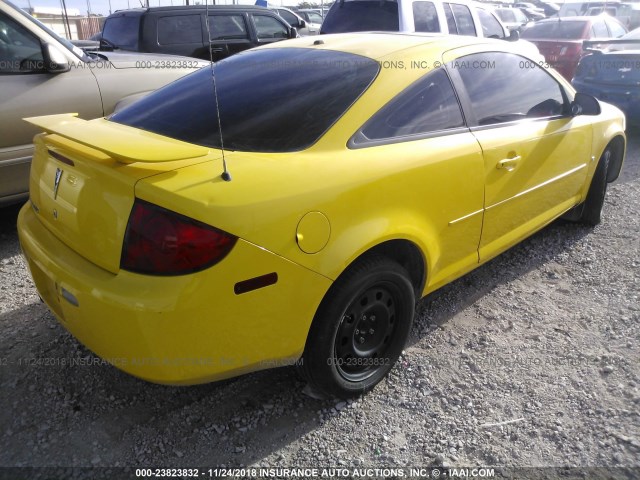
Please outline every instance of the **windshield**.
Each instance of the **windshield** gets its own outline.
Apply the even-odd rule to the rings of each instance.
[[[54,38],[76,56],[83,60],[88,60],[89,58],[82,49],[73,45],[70,41],[61,37],[56,33],[37,19],[33,17],[12,3],[7,1],[6,3],[11,6],[14,10],[18,12],[30,21],[38,25],[38,27]]]
[[[396,1],[358,0],[349,1],[345,0],[344,2],[336,2],[327,14],[321,29],[321,33],[338,33],[368,31],[399,31],[399,22],[398,5]]]
[[[138,47],[138,39],[140,28],[141,15],[126,15],[123,13],[111,16],[105,22],[102,33],[102,39],[111,45],[126,50],[137,51]],[[166,18],[176,18],[174,17],[163,17]]]
[[[379,71],[378,63],[368,58],[341,52],[295,48],[280,48],[250,51],[238,54],[215,64],[215,81],[224,149],[257,152],[286,152],[302,150],[312,145],[330,128],[370,85]],[[191,143],[216,148],[221,147],[211,68],[206,67],[153,93],[110,117],[112,121]]]
[[[552,21],[554,22],[537,23],[524,30],[521,37],[527,39],[545,39],[568,40],[575,40],[583,38],[584,33],[587,22],[583,21]]]

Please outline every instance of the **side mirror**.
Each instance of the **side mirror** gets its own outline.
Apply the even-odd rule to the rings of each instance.
[[[46,70],[51,73],[61,73],[69,71],[71,67],[68,60],[61,50],[54,46],[55,45],[47,44],[44,49],[45,61]]]
[[[519,31],[515,29],[513,29],[512,31],[511,29],[508,39],[508,41],[513,42],[518,41],[520,37]]]
[[[299,36],[296,28],[294,27],[290,27],[289,32],[289,38],[298,38]]]
[[[99,50],[102,51],[114,51],[115,49],[113,45],[108,41],[103,38],[100,38],[99,43]]]
[[[303,29],[307,27],[306,21],[301,19],[299,22],[297,29]]]
[[[597,99],[590,95],[583,93],[578,92],[575,96],[573,101],[571,104],[571,112],[573,116],[582,115],[599,115],[601,112],[601,107]]]

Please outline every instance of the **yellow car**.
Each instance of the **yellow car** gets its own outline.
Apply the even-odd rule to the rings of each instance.
[[[21,210],[18,222],[20,241],[38,291],[62,325],[97,354],[128,373],[159,384],[189,384],[211,381],[271,367],[297,363],[317,393],[347,398],[369,390],[385,376],[399,357],[411,326],[416,300],[480,265],[563,215],[593,225],[599,222],[607,184],[617,178],[625,153],[625,118],[617,108],[578,93],[555,71],[547,70],[502,41],[459,36],[435,37],[395,34],[348,34],[291,40],[239,54],[174,82],[106,119],[86,121],[69,114],[26,119],[46,132],[38,135],[30,180],[30,200]]]

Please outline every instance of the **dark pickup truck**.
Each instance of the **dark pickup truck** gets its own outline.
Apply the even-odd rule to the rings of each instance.
[[[100,43],[100,50],[118,49],[141,52],[170,54],[189,56],[209,60],[210,56],[208,47],[210,43],[212,59],[216,61],[247,49],[297,36],[297,31],[275,13],[264,7],[252,6],[195,6],[156,7],[118,11],[108,17],[105,22]],[[207,13],[208,15],[209,36],[207,32]]]

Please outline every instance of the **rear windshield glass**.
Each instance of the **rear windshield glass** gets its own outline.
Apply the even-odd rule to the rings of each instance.
[[[554,21],[552,22],[535,24],[524,30],[521,36],[523,38],[534,39],[547,39],[570,40],[583,38],[583,33],[587,22],[581,21]]]
[[[367,31],[399,31],[398,3],[394,1],[366,1],[345,1],[343,3],[336,2],[327,15],[322,25],[321,29],[322,33],[337,33]]]
[[[258,152],[284,152],[301,150],[313,144],[353,103],[369,86],[379,71],[378,63],[371,59],[347,53],[294,48],[251,51],[236,55],[215,64],[215,74],[224,149]],[[112,121],[191,143],[216,148],[221,147],[211,68],[206,67],[147,96],[110,117]]]
[[[111,44],[122,49],[127,50],[137,51],[138,47],[139,28],[141,16],[137,15],[135,16],[119,16],[108,18],[106,21],[103,29],[102,38]]]

